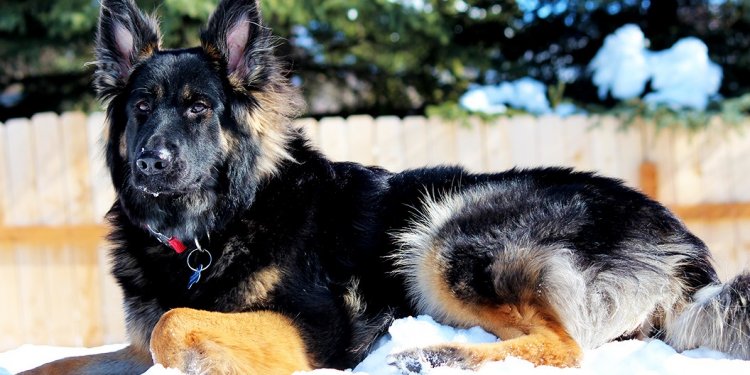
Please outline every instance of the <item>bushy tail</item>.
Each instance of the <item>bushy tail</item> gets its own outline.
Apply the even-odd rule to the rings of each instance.
[[[702,346],[724,352],[741,359],[750,360],[750,271],[746,271],[727,283],[709,285],[697,291],[694,296],[693,300],[673,321],[668,323],[666,334],[666,341],[679,350],[683,350],[695,348]]]

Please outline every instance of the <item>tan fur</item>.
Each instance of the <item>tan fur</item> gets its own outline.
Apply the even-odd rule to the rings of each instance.
[[[120,156],[124,159],[127,159],[127,144],[126,139],[123,132],[119,137],[120,138],[119,147],[119,152]]]
[[[206,42],[202,41],[201,45],[204,51],[209,57],[211,59],[214,61],[220,61],[224,58],[221,52],[216,46],[211,43]]]
[[[230,150],[231,150],[233,146],[230,146],[230,142],[234,142],[234,138],[231,138],[224,130],[220,128],[219,131],[219,143],[220,147],[224,154],[228,154]]]
[[[267,93],[261,92],[252,96],[258,101],[258,109],[249,111],[246,116],[246,122],[252,133],[260,142],[259,158],[256,162],[256,168],[261,179],[268,178],[276,173],[280,164],[285,161],[295,161],[287,149],[287,145],[290,139],[293,125],[290,119],[294,114],[287,112],[296,105],[292,104],[279,104],[279,97],[287,99],[280,94],[271,92]]]
[[[48,375],[71,374],[90,374],[141,373],[146,371],[153,364],[147,350],[137,348],[133,346],[129,346],[116,352],[85,356],[64,358],[22,373],[24,375]]]
[[[312,366],[299,331],[294,326],[291,320],[277,313],[265,311],[242,313],[221,313],[181,308],[171,310],[164,315],[154,329],[150,345],[154,361],[166,367],[176,368],[188,374],[245,374],[249,375],[262,374],[289,374],[301,370],[310,370]]]
[[[270,266],[254,273],[249,280],[245,283],[244,288],[245,302],[250,306],[259,304],[265,302],[270,294],[275,288],[281,280],[282,274],[278,267]]]
[[[503,360],[509,357],[517,357],[528,361],[538,366],[573,367],[579,366],[582,355],[581,349],[558,322],[552,320],[548,321],[540,320],[536,325],[532,326],[529,334],[512,339],[495,343],[473,344],[451,344],[438,346],[428,349],[438,351],[443,351],[450,349],[463,359],[463,366],[469,368],[477,368],[486,362]]]
[[[445,260],[440,257],[440,251],[433,246],[425,255],[417,270],[417,277],[420,285],[429,285],[429,287],[420,289],[421,297],[424,302],[422,307],[429,310],[421,312],[433,315],[437,319],[446,323],[468,327],[479,325],[481,322],[479,319],[479,309],[475,306],[463,302],[457,299],[450,290],[444,279]]]
[[[545,304],[532,298],[516,304],[507,304],[499,306],[483,306],[459,300],[450,290],[444,277],[445,263],[437,249],[433,248],[425,254],[422,262],[417,270],[419,280],[431,286],[422,292],[431,294],[425,298],[429,301],[440,301],[438,310],[429,312],[438,316],[445,321],[458,326],[470,327],[478,325],[505,341],[491,344],[462,344],[439,346],[435,350],[451,348],[464,357],[469,367],[477,367],[487,361],[502,360],[509,356],[525,359],[537,365],[546,365],[562,367],[573,367],[579,364],[582,354],[581,348],[571,337],[557,317],[555,312]]]
[[[509,356],[518,357],[529,361],[537,365],[547,365],[561,367],[574,367],[579,365],[582,354],[582,350],[555,316],[554,312],[542,307],[522,304],[483,309],[481,314],[482,324],[487,330],[500,336],[509,329],[522,332],[520,336],[493,344],[482,344],[474,347],[470,346],[473,356],[484,361],[501,360]]]
[[[188,101],[192,98],[193,94],[191,90],[189,85],[184,85],[182,88],[181,93],[181,97],[184,101]]]

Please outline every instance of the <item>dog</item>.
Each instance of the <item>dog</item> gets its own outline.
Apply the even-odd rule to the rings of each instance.
[[[292,122],[304,107],[299,93],[284,76],[284,68],[273,54],[274,40],[255,0],[223,0],[210,18],[197,48],[162,50],[157,22],[138,9],[132,0],[103,0],[96,40],[95,89],[107,106],[106,159],[118,197],[110,211],[113,273],[122,289],[130,346],[117,352],[54,361],[28,373],[139,373],[156,363],[189,373],[280,374],[325,367],[345,369],[360,361],[394,318],[427,313],[442,322],[462,327],[479,326],[503,339],[491,344],[453,344],[408,350],[391,356],[391,365],[403,373],[418,373],[439,365],[475,369],[483,363],[516,356],[537,365],[578,366],[584,350],[621,338],[656,337],[681,350],[704,346],[750,360],[750,273],[745,272],[722,285],[712,265],[709,250],[667,208],[613,179],[562,168],[514,169],[492,174],[472,174],[458,167],[434,167],[397,172],[327,159]]]

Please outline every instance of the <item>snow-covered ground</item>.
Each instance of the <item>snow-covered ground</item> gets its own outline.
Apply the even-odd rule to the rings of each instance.
[[[635,374],[719,374],[723,375],[750,374],[750,361],[733,360],[721,353],[706,349],[697,349],[679,353],[659,340],[613,342],[596,349],[587,351],[581,367],[574,369],[561,369],[549,367],[534,367],[528,362],[513,358],[500,362],[488,363],[475,372],[444,368],[438,368],[427,371],[428,374],[441,375],[464,374],[565,374],[569,375],[586,374],[630,375]],[[430,317],[422,316],[415,318],[406,318],[395,321],[389,330],[389,335],[383,338],[369,356],[353,369],[345,372],[334,370],[318,370],[308,373],[315,375],[330,375],[355,374],[386,375],[395,374],[395,370],[387,365],[386,357],[390,354],[409,348],[448,342],[460,342],[475,343],[496,341],[495,337],[478,328],[466,329],[457,329],[436,323]],[[0,375],[12,374],[58,358],[116,350],[124,345],[113,345],[91,349],[65,348],[28,345],[0,354]],[[154,365],[146,375],[177,375],[178,371]]]

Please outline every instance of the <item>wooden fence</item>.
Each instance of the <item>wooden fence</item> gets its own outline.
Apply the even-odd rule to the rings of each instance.
[[[349,118],[299,119],[315,142],[334,160],[352,160],[396,170],[425,165],[461,164],[474,171],[495,171],[509,168],[548,165],[570,166],[624,179],[629,185],[640,188],[673,208],[713,250],[720,273],[725,277],[750,264],[750,133],[715,122],[707,130],[694,133],[678,130],[655,131],[653,126],[641,123],[623,131],[617,119],[606,117],[515,117],[486,124],[476,120],[466,127],[437,119],[354,116]],[[11,120],[0,126],[0,305],[0,351],[26,343],[65,345],[95,345],[125,341],[120,292],[109,275],[102,217],[113,201],[113,191],[103,164],[100,140],[104,119],[103,114],[66,113],[60,116],[47,113],[28,119]]]

